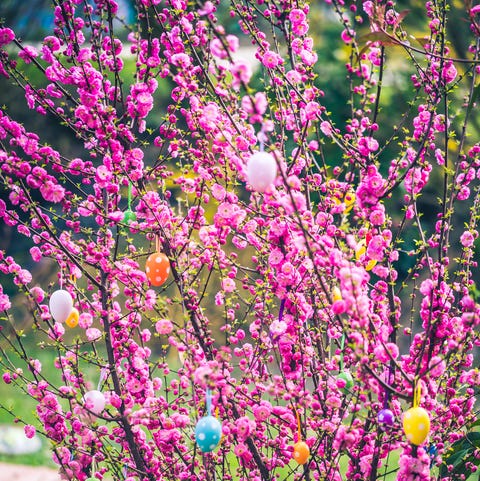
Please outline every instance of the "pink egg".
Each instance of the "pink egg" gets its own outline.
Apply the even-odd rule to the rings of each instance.
[[[247,178],[248,182],[255,191],[263,193],[275,180],[277,173],[277,165],[274,157],[272,154],[265,152],[255,152],[250,158],[247,165]]]
[[[104,410],[106,402],[103,393],[97,390],[92,390],[87,392],[86,392],[83,398],[83,401],[86,408],[95,414],[100,414]]]

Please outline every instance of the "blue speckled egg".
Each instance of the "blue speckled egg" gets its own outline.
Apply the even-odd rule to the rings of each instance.
[[[217,447],[220,442],[222,433],[222,426],[218,419],[210,415],[202,418],[198,421],[195,430],[195,439],[201,451],[205,453],[213,451]]]

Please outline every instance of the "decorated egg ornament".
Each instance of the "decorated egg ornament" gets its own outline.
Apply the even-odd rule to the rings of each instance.
[[[430,431],[430,421],[429,416],[426,410],[420,407],[412,407],[404,414],[403,421],[403,428],[408,441],[413,444],[418,446],[424,443]]]
[[[413,407],[404,413],[403,422],[403,428],[408,441],[413,444],[418,446],[424,443],[428,436],[430,429],[430,419],[427,411],[419,406],[421,395],[421,386],[419,382],[414,389]]]
[[[195,430],[195,437],[197,444],[202,452],[211,452],[217,447],[220,442],[222,433],[222,427],[219,421],[211,414],[200,419],[197,424]]]
[[[255,152],[250,158],[247,165],[247,178],[248,182],[255,191],[263,193],[275,180],[277,173],[277,165],[274,157],[272,154],[265,152]]]
[[[102,392],[98,390],[92,390],[87,392],[86,392],[83,398],[84,403],[89,410],[98,415],[104,410],[106,402],[105,398]]]
[[[310,455],[310,450],[307,444],[303,441],[300,441],[294,444],[293,458],[298,464],[302,465],[307,463]]]
[[[67,319],[71,313],[73,308],[73,300],[69,292],[65,290],[61,289],[56,291],[51,295],[49,303],[49,309],[51,314],[53,318],[56,322],[64,323]]]
[[[389,409],[387,408],[383,408],[378,414],[378,422],[385,426],[385,427],[389,427],[393,426],[395,419],[393,412]]]
[[[149,281],[152,285],[158,287],[164,284],[168,277],[170,272],[170,264],[168,259],[165,253],[157,252],[150,255],[147,260],[146,265],[146,274]]]
[[[354,386],[354,382],[351,373],[348,371],[343,371],[338,374],[337,379],[341,380],[340,379],[345,381],[345,386],[341,389],[343,393],[347,394],[353,387]]]
[[[123,217],[123,221],[125,224],[129,224],[137,220],[137,216],[136,216],[135,212],[130,209],[127,209],[124,213]]]
[[[220,444],[222,433],[222,426],[218,419],[211,415],[211,395],[210,390],[207,389],[206,398],[207,412],[207,416],[201,418],[197,423],[195,430],[195,439],[198,446],[203,453],[207,453],[212,451]]]
[[[79,311],[74,307],[73,306],[72,310],[69,315],[65,321],[65,323],[68,327],[73,328],[77,326],[79,321]]]
[[[301,434],[301,426],[300,417],[298,412],[295,408],[295,412],[297,421],[298,437],[298,441],[294,445],[293,454],[293,458],[298,464],[302,465],[307,463],[310,455],[310,450],[308,444],[302,441]]]

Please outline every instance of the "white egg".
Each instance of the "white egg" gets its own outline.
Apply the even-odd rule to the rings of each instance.
[[[97,390],[92,390],[87,392],[86,392],[83,398],[84,403],[86,408],[95,414],[100,414],[104,410],[106,402],[103,393]]]
[[[267,152],[255,152],[250,158],[247,165],[247,176],[248,182],[255,191],[263,193],[275,180],[277,173],[277,165],[274,156]]]
[[[57,322],[64,323],[69,316],[73,308],[73,300],[69,292],[65,290],[61,289],[54,292],[53,293],[50,298],[49,305],[50,312],[53,318]]]

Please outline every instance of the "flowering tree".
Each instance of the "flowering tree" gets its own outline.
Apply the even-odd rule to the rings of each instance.
[[[413,20],[392,1],[328,2],[311,9],[303,1],[231,1],[225,26],[216,17],[226,2],[136,0],[134,20],[120,20],[115,0],[54,0],[53,31],[37,47],[24,43],[7,24],[0,29],[0,73],[23,90],[31,113],[72,130],[82,147],[74,156],[42,141],[42,132],[32,132],[9,115],[8,101],[0,116],[1,222],[29,239],[31,260],[54,259],[59,276],[48,285],[40,285],[14,257],[0,251],[0,271],[13,281],[28,302],[38,343],[55,353],[55,367],[61,374],[60,384],[26,350],[13,318],[10,299],[0,286],[1,334],[8,343],[2,357],[3,381],[17,384],[36,400],[39,425],[24,427],[28,437],[38,430],[50,440],[55,461],[65,479],[171,480],[390,479],[393,472],[399,480],[466,479],[479,465],[475,399],[480,381],[474,348],[479,345],[475,249],[479,214],[480,144],[476,143],[480,20],[480,7],[467,2],[460,12],[440,1],[417,5]],[[327,85],[314,27],[334,15],[338,24],[338,56],[347,59],[343,86]],[[336,90],[348,92],[343,104],[346,118],[329,112],[329,95]],[[394,77],[403,77],[409,97],[390,109]],[[252,46],[258,69],[238,55],[239,44]],[[448,39],[452,31],[468,41],[463,51],[453,51]],[[46,81],[37,85],[28,78],[26,71],[35,69]],[[160,113],[159,93],[169,98]],[[10,360],[14,351],[25,363]]]

